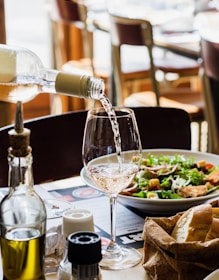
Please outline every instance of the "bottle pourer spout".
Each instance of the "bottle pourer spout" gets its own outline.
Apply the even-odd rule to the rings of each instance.
[[[15,122],[14,129],[12,129],[8,132],[9,134],[10,150],[12,155],[19,157],[23,157],[30,153],[31,149],[29,146],[30,136],[30,130],[26,128],[24,128],[23,119],[23,109],[22,102],[18,100],[16,107]]]
[[[23,106],[21,101],[18,101],[16,105],[15,121],[15,126],[14,128],[17,133],[22,133],[24,129],[23,120]]]

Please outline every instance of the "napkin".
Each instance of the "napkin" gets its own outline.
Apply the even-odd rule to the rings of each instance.
[[[66,238],[62,233],[61,225],[59,223],[59,225],[52,227],[48,228],[46,233],[45,256],[47,256],[55,254],[60,255],[62,256],[64,251],[66,240]]]
[[[170,235],[177,221],[181,215],[179,212],[178,214],[169,218],[147,218],[145,222],[143,234],[144,244],[144,249],[143,266],[145,269],[151,276],[155,280],[201,280],[216,269],[219,268],[219,239],[214,239],[207,242],[191,242],[177,243],[175,239]]]

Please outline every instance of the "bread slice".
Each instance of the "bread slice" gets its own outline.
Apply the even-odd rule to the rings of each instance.
[[[209,204],[203,204],[191,208],[182,214],[182,215],[178,220],[172,232],[171,236],[178,242],[200,241],[205,241],[206,236],[210,229],[212,222],[213,218],[212,217],[212,206]]]
[[[210,230],[208,232],[206,236],[205,241],[207,241],[217,238],[219,238],[219,219],[217,218],[213,218],[213,219]]]

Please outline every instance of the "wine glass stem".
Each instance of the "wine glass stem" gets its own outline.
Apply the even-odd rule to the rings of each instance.
[[[107,249],[109,252],[109,250],[116,251],[114,250],[118,249],[118,245],[116,243],[116,213],[117,199],[117,195],[110,195],[110,216],[111,232],[110,243]]]

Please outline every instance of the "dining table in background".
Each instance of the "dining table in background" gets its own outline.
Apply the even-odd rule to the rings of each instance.
[[[197,31],[195,32],[185,32],[169,31],[161,32],[159,31],[160,27],[159,26],[155,26],[154,43],[155,46],[163,49],[164,50],[171,51],[177,54],[190,58],[197,60],[199,59],[200,55],[200,37]],[[110,24],[108,16],[108,13],[103,13],[105,14],[100,14],[100,15],[93,18],[93,24],[98,30],[109,33],[110,31]]]
[[[196,15],[191,17],[187,16],[181,16],[173,11],[164,11],[161,13],[160,11],[156,11],[152,14],[142,13],[137,13],[137,9],[135,9],[137,16],[134,16],[135,12],[129,13],[127,8],[126,12],[121,13],[121,17],[122,16],[125,16],[137,18],[143,18],[151,21],[154,29],[154,42],[155,46],[181,55],[187,57],[197,60],[200,58],[200,38],[199,31],[206,25],[210,29],[218,29],[219,17],[219,12],[214,10],[212,11],[202,12]],[[104,11],[105,12],[96,13],[92,20],[92,24],[97,28],[95,29],[105,32],[110,33],[110,23],[109,16],[108,12]],[[160,17],[165,13],[165,19],[161,20]],[[120,13],[116,14],[120,15]]]

